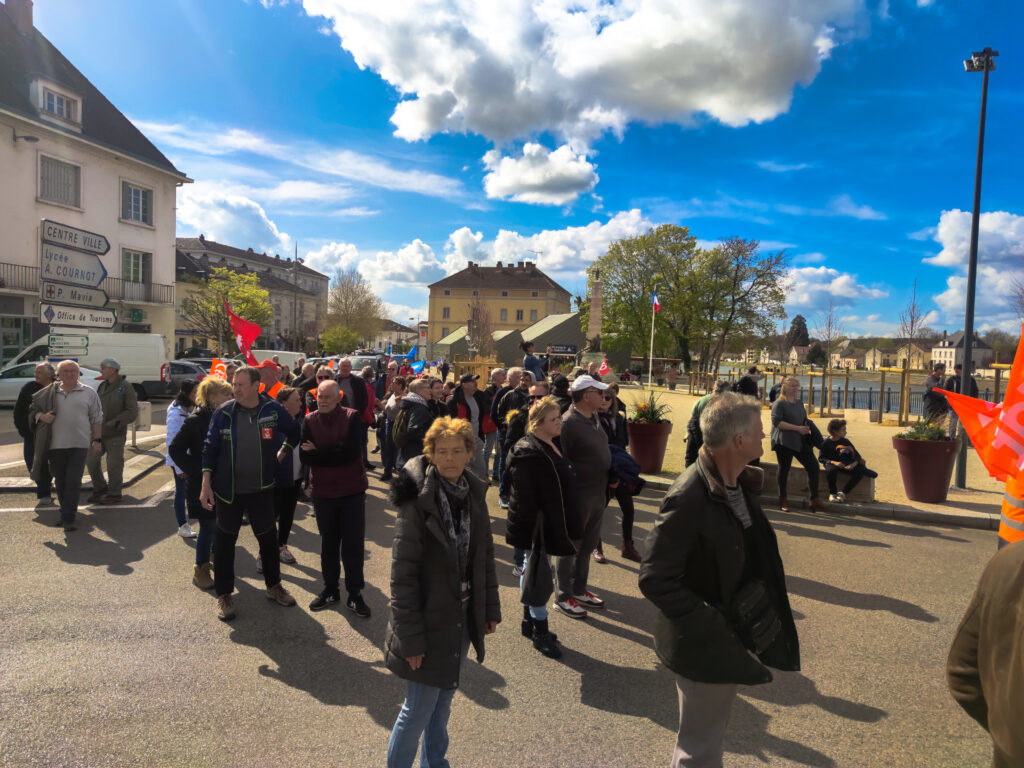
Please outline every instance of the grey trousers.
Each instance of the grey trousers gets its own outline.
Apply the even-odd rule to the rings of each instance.
[[[676,747],[673,753],[670,768],[723,768],[723,750],[722,743],[725,729],[738,688],[737,684],[713,684],[696,682],[676,674],[676,682],[679,700],[680,718]]]
[[[592,554],[599,540],[604,509],[607,503],[604,487],[601,487],[599,495],[593,492],[585,493],[588,489],[580,489],[580,511],[583,524],[583,536],[581,540],[573,543],[577,545],[577,555],[556,557],[556,601],[564,601],[575,595],[584,595],[587,591],[589,572]]]
[[[86,462],[92,483],[93,493],[108,493],[117,496],[122,494],[124,459],[126,436],[119,435],[102,438],[104,450],[103,455],[90,450]],[[104,478],[101,466],[101,460],[104,455],[107,460],[107,471],[109,482]]]

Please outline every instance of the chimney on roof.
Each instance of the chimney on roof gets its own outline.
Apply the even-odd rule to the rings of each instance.
[[[205,243],[205,238],[204,234],[201,233],[198,238],[201,242]]]
[[[524,262],[522,261],[518,261],[517,264],[518,268],[524,268]]]
[[[33,4],[32,0],[7,0],[6,5],[6,10],[21,35],[26,36],[31,36],[33,31]]]
[[[502,269],[502,263],[501,261],[497,261],[496,264],[497,269],[500,270]]]

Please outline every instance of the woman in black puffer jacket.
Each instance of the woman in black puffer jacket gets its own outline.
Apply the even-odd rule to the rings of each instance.
[[[168,452],[175,465],[187,475],[186,506],[189,518],[197,520],[199,525],[196,547],[193,583],[202,590],[214,587],[210,562],[215,526],[215,511],[204,509],[199,500],[202,482],[202,453],[210,422],[214,411],[233,397],[231,385],[220,379],[207,377],[199,384],[196,395],[197,410],[187,417],[168,447]]]
[[[577,552],[574,542],[583,538],[582,522],[579,518],[575,475],[572,465],[562,454],[559,442],[562,422],[558,403],[553,397],[544,397],[531,407],[528,418],[527,435],[520,439],[509,452],[508,467],[511,489],[506,540],[512,547],[530,551],[525,573],[521,576],[521,601],[524,605],[522,632],[542,654],[551,658],[561,658],[556,636],[549,631],[546,603],[553,592],[553,578],[549,555],[568,556]]]

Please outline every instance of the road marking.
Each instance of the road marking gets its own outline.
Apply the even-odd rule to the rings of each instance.
[[[22,466],[24,466],[24,460],[18,460],[0,464],[0,470],[4,470]],[[145,442],[156,441],[167,438],[165,433],[160,435],[152,435],[141,438],[136,441],[140,444]],[[130,446],[126,445],[126,450],[130,448]]]
[[[116,509],[148,509],[157,507],[168,498],[174,494],[174,482],[173,480],[163,486],[144,500],[137,503],[129,501],[113,505],[87,504],[79,504],[79,512],[86,510],[97,510],[105,508]],[[59,505],[6,508],[0,509],[0,513],[25,512],[43,512],[49,510],[59,514]]]

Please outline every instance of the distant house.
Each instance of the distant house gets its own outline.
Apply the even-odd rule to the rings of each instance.
[[[947,336],[944,331],[943,337],[931,350],[932,363],[945,363],[948,370],[952,370],[956,364],[963,364],[964,358],[964,333],[962,330]],[[975,334],[971,355],[974,370],[988,366],[994,359],[995,355],[994,350]]]
[[[855,349],[851,348],[839,354],[837,361],[834,367],[838,368],[851,370],[862,369],[865,367],[865,354]]]
[[[868,350],[864,354],[864,368],[867,370],[875,371],[881,368],[895,367],[896,349],[884,348],[876,346]]]
[[[795,365],[797,364],[806,362],[807,357],[810,347],[809,345],[801,346],[795,345],[791,347],[788,359],[789,364]]]
[[[930,368],[930,363],[931,357],[930,352],[915,344],[905,344],[896,349],[895,360],[895,367],[903,367],[905,361],[907,369],[914,370],[925,370]]]

